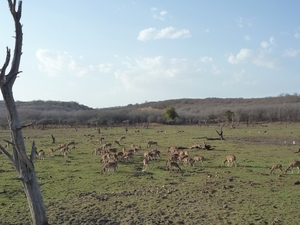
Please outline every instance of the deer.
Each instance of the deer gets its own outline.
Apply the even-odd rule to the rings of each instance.
[[[68,151],[66,151],[63,153],[64,157],[64,158],[68,158]]]
[[[275,164],[271,167],[270,174],[271,174],[277,169],[279,169],[283,172],[282,164]]]
[[[53,148],[50,148],[49,151],[49,155],[52,156],[54,155],[54,151]]]
[[[133,150],[137,151],[142,149],[140,145],[137,145],[131,144],[131,149],[135,149]]]
[[[102,162],[104,163],[108,163],[109,161],[110,156],[109,153],[106,153],[102,155]]]
[[[295,161],[291,162],[285,170],[285,172],[286,174],[288,170],[291,169],[291,175],[293,172],[293,168],[296,167],[298,168],[298,173],[299,175],[300,165],[300,161]]]
[[[178,164],[179,163],[174,162],[170,162],[170,167],[174,172],[175,168],[177,172],[181,171],[180,172],[182,171]]]
[[[205,157],[196,155],[194,158],[194,162],[201,162],[203,166],[204,159],[204,158]]]
[[[97,139],[97,141],[100,143],[98,144],[103,144],[104,138],[104,137],[99,138],[101,139]]]
[[[120,141],[127,139],[125,138],[127,137],[123,136],[120,138]]]
[[[171,146],[167,148],[167,151],[173,153],[177,153],[179,150],[179,148],[175,146]]]
[[[44,150],[40,150],[38,153],[36,150],[36,155],[38,159],[43,159],[43,161],[45,157],[45,153]]]
[[[125,152],[127,153],[123,154],[122,159],[128,161],[132,161],[134,157],[134,154],[131,152]]]
[[[230,154],[230,156],[229,154],[223,162],[224,166],[227,161],[228,167],[230,166],[231,168],[234,164],[236,168],[237,166],[236,161],[236,157],[234,155]]]
[[[149,164],[149,162],[147,158],[144,158],[143,161],[143,170],[146,170],[148,168]]]
[[[104,149],[108,148],[106,147],[111,147],[112,144],[110,143],[105,143],[107,144],[103,144],[102,147]]]
[[[156,145],[157,147],[158,143],[154,141],[149,141],[147,144],[147,148],[152,147],[150,146]]]
[[[104,171],[111,172],[116,172],[117,166],[117,162],[113,161],[115,162],[110,161],[112,162],[108,162],[105,164],[100,172],[106,172]]]
[[[178,154],[174,154],[172,155],[171,155],[167,158],[166,162],[166,166],[168,163],[174,162],[177,162],[179,159],[179,155]]]
[[[119,141],[115,140],[114,142],[113,140],[113,145],[117,145],[120,146],[120,145]]]
[[[154,149],[149,152],[148,153],[148,159],[153,160],[154,158],[154,160],[158,158],[160,158],[160,151],[156,149]]]
[[[99,148],[97,147],[93,149],[92,154],[99,155],[101,154],[102,148]]]
[[[183,158],[182,162],[186,165],[189,164],[191,165],[189,166],[193,166],[194,162],[195,162],[192,158],[187,157]]]

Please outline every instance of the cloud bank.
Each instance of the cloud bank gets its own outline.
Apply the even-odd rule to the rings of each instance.
[[[170,39],[187,38],[191,37],[190,31],[186,29],[182,29],[180,30],[173,27],[167,27],[160,30],[159,30],[155,28],[148,28],[141,31],[140,31],[137,39],[140,41],[144,41],[162,39]]]

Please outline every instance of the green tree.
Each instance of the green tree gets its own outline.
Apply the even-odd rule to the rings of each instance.
[[[168,106],[168,107],[164,109],[162,115],[165,121],[173,121],[177,118],[179,117],[174,107],[172,106]]]
[[[234,112],[230,111],[231,110],[226,110],[223,114],[227,121],[229,122],[233,122]]]

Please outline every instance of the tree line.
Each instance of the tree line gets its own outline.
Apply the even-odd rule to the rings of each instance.
[[[78,125],[99,126],[105,126],[115,124],[122,124],[126,125],[142,123],[170,123],[179,125],[190,124],[196,124],[200,125],[224,122],[229,122],[235,125],[239,123],[251,124],[262,122],[300,122],[300,96],[296,94],[291,95],[287,94],[283,94],[276,97],[256,98],[251,99],[233,98],[179,99],[154,102],[148,102],[141,104],[130,104],[126,106],[97,109],[91,108],[74,102],[44,101],[16,102],[20,119],[23,124],[50,125],[67,125],[74,126]],[[6,109],[3,102],[0,100],[0,124],[3,128],[8,126],[7,122]]]

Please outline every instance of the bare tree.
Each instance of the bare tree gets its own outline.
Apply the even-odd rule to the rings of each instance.
[[[222,131],[223,126],[227,123],[224,123],[222,126],[221,124],[220,131],[216,130],[216,131],[220,138],[220,140],[225,140],[223,136],[223,129]]]
[[[12,90],[13,86],[18,74],[20,73],[19,68],[22,52],[22,45],[23,39],[22,26],[20,22],[22,10],[22,1],[18,1],[18,5],[16,0],[8,0],[9,8],[14,21],[16,35],[15,38],[15,44],[12,62],[10,71],[6,74],[6,69],[10,63],[11,55],[11,50],[7,47],[6,54],[6,58],[3,66],[0,72],[0,87],[7,110],[7,117],[11,133],[11,141],[5,141],[12,145],[12,155],[3,147],[0,144],[0,151],[8,157],[15,169],[23,186],[28,202],[33,222],[34,225],[44,225],[48,224],[45,206],[43,200],[42,194],[40,189],[40,185],[37,180],[36,173],[34,166],[34,160],[36,152],[35,144],[33,141],[30,158],[27,157],[24,140],[22,132],[22,129],[28,125],[21,126],[20,123],[18,114]]]

